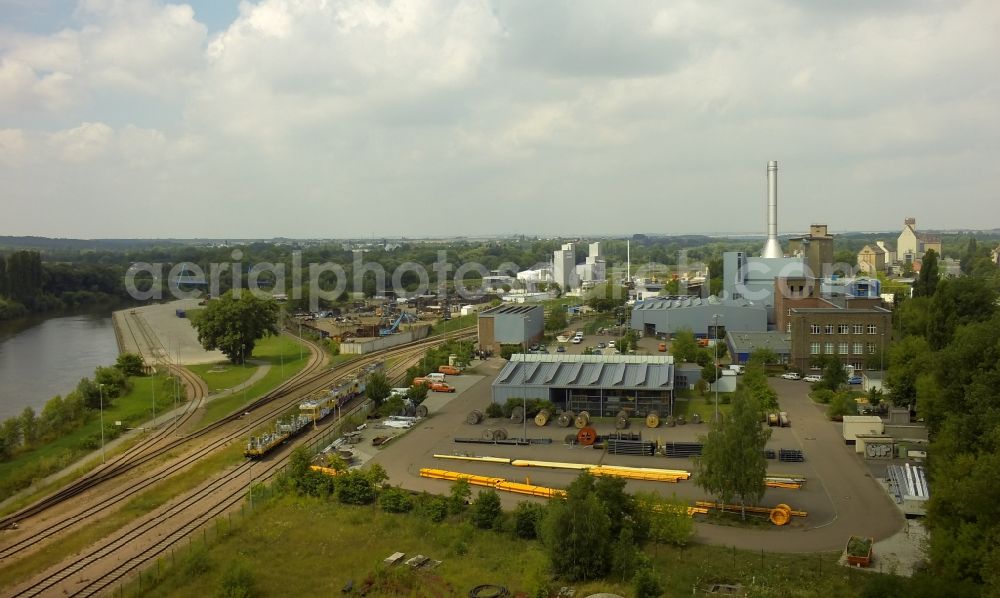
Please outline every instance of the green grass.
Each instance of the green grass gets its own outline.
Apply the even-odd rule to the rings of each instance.
[[[691,397],[686,399],[678,397],[675,402],[674,411],[675,417],[683,415],[688,422],[691,422],[691,417],[694,413],[698,413],[701,417],[703,422],[710,422],[715,411],[715,397],[714,392],[704,397],[698,397],[696,393],[691,393]],[[719,412],[725,416],[729,416],[732,410],[732,404],[723,402],[726,398],[726,393],[720,393]]]
[[[100,412],[91,413],[87,423],[80,428],[62,435],[31,450],[19,454],[13,459],[0,464],[0,499],[6,498],[30,484],[32,480],[41,479],[66,467],[88,454],[100,451]],[[153,417],[153,395],[155,394],[158,413],[162,413],[174,405],[172,379],[162,374],[154,376],[130,377],[132,389],[121,397],[106,400],[103,416],[107,432],[105,438],[106,443],[112,439],[111,430],[117,420],[122,422],[121,429],[137,426]]]
[[[297,340],[284,336],[268,337],[260,341],[254,351],[254,359],[267,362],[272,366],[262,378],[245,389],[228,396],[219,398],[209,402],[199,423],[202,428],[228,415],[253,400],[271,391],[303,369],[308,362],[311,354]],[[331,366],[338,366],[357,358],[359,356],[345,354],[328,358]],[[300,346],[302,350],[300,359]]]
[[[453,332],[465,328],[477,325],[478,313],[472,313],[464,316],[454,317],[449,320],[439,322],[431,327],[430,335],[444,334],[448,332]]]
[[[191,371],[204,380],[208,386],[210,393],[215,393],[233,388],[247,380],[258,370],[258,366],[249,363],[245,365],[233,364],[228,361],[209,364],[201,364],[185,366]]]
[[[76,530],[61,537],[58,542],[53,542],[24,559],[0,568],[0,587],[8,588],[13,584],[23,581],[35,573],[55,565],[111,533],[154,510],[176,496],[191,490],[221,470],[242,460],[242,445],[233,444],[216,454],[199,461],[189,469],[157,484],[125,504],[118,510],[106,517],[92,521]]]
[[[418,553],[443,562],[430,573],[411,577],[402,566],[391,570],[417,586],[398,595],[419,597],[468,595],[470,589],[482,583],[505,584],[512,592],[533,590],[533,578],[546,570],[547,559],[539,542],[516,539],[509,533],[477,530],[455,519],[435,525],[415,514],[397,515],[384,513],[375,507],[352,507],[325,500],[284,496],[258,506],[256,511],[209,534],[209,539],[196,541],[195,546],[165,561],[159,574],[149,570],[140,585],[133,582],[123,593],[130,595],[159,596],[220,594],[226,575],[237,565],[250,572],[256,595],[320,596],[339,595],[339,590],[351,579],[357,588],[366,577],[381,569],[381,561],[398,550],[410,557]],[[725,547],[693,545],[683,549],[666,546],[645,548],[665,587],[665,596],[690,596],[694,587],[704,590],[711,583],[741,583],[756,596],[856,596],[861,587],[876,576],[837,566],[838,553],[802,555],[766,554],[760,551],[740,551]],[[574,583],[555,580],[553,587],[573,586],[578,597],[601,591],[633,596],[631,586],[616,579]]]

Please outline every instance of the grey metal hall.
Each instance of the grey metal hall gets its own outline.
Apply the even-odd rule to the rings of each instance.
[[[674,398],[674,370],[673,357],[668,355],[582,355],[557,354],[514,354],[492,384],[492,401],[501,404],[510,399],[544,399],[552,401],[556,407],[576,412],[585,410],[594,416],[613,417],[624,409],[636,416],[643,417],[651,411],[672,415]]]
[[[742,299],[720,299],[714,296],[703,298],[692,296],[653,297],[636,303],[632,308],[631,317],[631,329],[642,331],[645,336],[660,335],[672,335],[683,329],[689,329],[698,337],[724,337],[726,331],[739,331],[762,332],[767,331],[767,311],[764,306]],[[716,315],[719,331],[715,332]]]

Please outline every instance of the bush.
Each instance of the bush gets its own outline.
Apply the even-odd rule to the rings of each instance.
[[[140,376],[144,374],[143,368],[144,364],[143,359],[140,354],[130,353],[121,353],[117,359],[115,366],[118,369],[126,376]]]
[[[847,415],[856,415],[858,411],[857,403],[849,392],[840,392],[835,395],[831,401],[827,409],[827,415],[830,419],[838,421]]]
[[[515,521],[515,526],[514,531],[517,536],[524,539],[535,539],[538,534],[538,528],[539,522],[544,516],[545,510],[544,506],[539,504],[524,501],[519,503],[514,513]]]
[[[409,512],[413,507],[413,501],[409,493],[397,487],[390,487],[382,490],[379,496],[378,502],[383,511],[394,513],[400,513]]]
[[[449,512],[449,502],[446,498],[438,496],[428,496],[422,503],[422,511],[425,516],[433,522],[437,523],[443,521],[447,516]]]
[[[346,504],[356,504],[361,505],[370,504],[375,501],[376,495],[375,489],[371,482],[365,474],[356,470],[352,470],[337,476],[336,493],[339,501]]]
[[[503,417],[503,407],[498,403],[490,403],[487,407],[485,411],[485,415],[490,418],[498,418]]]
[[[657,598],[662,595],[662,585],[659,579],[648,565],[639,568],[636,572],[633,578],[633,584],[634,596],[637,598]]]
[[[479,492],[478,496],[473,503],[471,518],[472,524],[481,529],[497,529],[502,517],[502,510],[500,498],[496,491],[492,489],[488,489]]]
[[[815,390],[811,393],[811,397],[816,401],[823,404],[830,404],[835,395],[834,391],[824,388]]]
[[[223,598],[250,598],[256,594],[255,584],[251,570],[245,563],[238,561],[231,564],[224,574],[221,580],[221,585],[218,595]]]

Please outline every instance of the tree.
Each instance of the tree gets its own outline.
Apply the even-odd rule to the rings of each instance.
[[[761,426],[761,409],[751,394],[734,401],[731,417],[723,421],[714,421],[707,437],[703,438],[703,454],[697,461],[697,472],[696,483],[706,491],[717,496],[723,504],[738,499],[741,506],[759,501],[764,495],[767,464],[763,451],[772,431]]]
[[[715,382],[717,378],[718,374],[718,367],[713,363],[706,363],[702,368],[701,376],[703,380],[710,384]]]
[[[617,539],[612,546],[611,551],[612,560],[611,567],[611,573],[623,582],[632,577],[638,563],[640,554],[637,548],[631,525],[625,525],[620,531]]]
[[[349,470],[337,476],[336,491],[338,500],[343,503],[361,505],[370,504],[376,500],[376,490],[368,476],[363,472],[359,470]]]
[[[655,492],[637,492],[634,496],[640,510],[648,513],[649,521],[649,539],[657,544],[670,544],[678,546],[685,546],[694,535],[694,520],[687,514],[688,503],[674,495],[669,498],[665,498]]]
[[[975,237],[971,237],[967,245],[965,250],[960,259],[960,268],[962,273],[966,275],[973,275],[973,266],[974,260],[978,257],[979,253],[977,241]]]
[[[556,332],[564,330],[568,325],[565,308],[561,305],[557,305],[552,307],[545,321],[545,330],[551,332]]]
[[[820,381],[815,383],[813,387],[816,389],[824,388],[833,391],[839,390],[841,386],[846,385],[848,381],[847,373],[841,361],[835,355],[817,355],[811,361],[813,365],[822,368],[823,373]]]
[[[541,526],[541,536],[554,572],[573,581],[578,581],[600,578],[607,572],[610,561],[610,544],[609,540],[610,520],[595,493],[574,491],[571,485],[565,501],[550,501]]]
[[[143,375],[144,361],[140,354],[126,352],[119,355],[116,361],[115,367],[121,371],[126,376],[139,376]]]
[[[449,506],[449,511],[454,514],[461,513],[469,503],[472,494],[470,485],[468,480],[460,479],[453,482],[450,489],[450,493],[448,502]]]
[[[912,405],[917,399],[917,380],[922,375],[929,375],[933,359],[931,349],[924,337],[920,336],[908,336],[893,343],[889,349],[889,366],[885,375],[885,385],[889,390],[892,403],[897,406]]]
[[[481,529],[498,529],[502,516],[502,510],[500,498],[496,491],[491,488],[479,492],[477,497],[473,502],[471,513],[471,520],[474,525]]]
[[[409,493],[402,489],[397,487],[389,487],[382,490],[379,495],[378,502],[383,511],[394,513],[400,513],[409,512],[413,507],[413,501]]]
[[[586,300],[586,304],[595,310],[601,312],[610,312],[624,304],[628,297],[628,293],[624,287],[609,282],[603,285],[594,287],[590,292]]]
[[[540,504],[524,501],[518,503],[514,513],[515,523],[515,534],[519,537],[525,539],[533,539],[537,537],[539,524],[545,513],[545,508]]]
[[[270,298],[261,298],[249,292],[241,292],[237,299],[230,290],[216,300],[209,302],[207,306],[192,323],[198,333],[198,340],[206,350],[220,349],[233,363],[240,363],[252,355],[257,340],[267,336],[279,334],[278,324],[279,308],[277,302]]]
[[[921,261],[921,267],[919,275],[913,286],[913,297],[929,297],[934,296],[939,279],[938,254],[933,250],[928,250],[924,255]]]
[[[367,398],[372,401],[373,405],[377,409],[381,406],[383,402],[392,393],[392,387],[385,373],[381,371],[370,374],[366,382],[365,393]]]
[[[675,359],[678,363],[691,362],[695,362],[697,358],[699,348],[692,330],[685,328],[676,332],[672,339],[670,350]]]
[[[931,301],[926,333],[929,344],[935,350],[942,348],[950,342],[956,328],[964,324],[988,320],[997,310],[997,292],[988,286],[986,281],[970,276],[943,280],[939,285]]]
[[[406,392],[406,398],[412,402],[414,406],[421,404],[427,397],[429,390],[428,386],[424,384],[417,385],[414,385],[409,387]]]
[[[2,254],[0,254],[0,297],[8,297],[8,282],[6,262],[6,257]]]
[[[128,388],[128,381],[123,371],[115,367],[96,367],[94,375],[94,383],[99,386],[103,386],[103,391],[106,407],[108,399],[116,398],[122,395]]]

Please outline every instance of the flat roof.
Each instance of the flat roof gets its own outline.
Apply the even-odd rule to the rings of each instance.
[[[523,315],[538,309],[542,309],[542,307],[538,305],[511,305],[503,304],[480,312],[480,317],[486,316],[503,315]]]
[[[539,387],[624,389],[643,390],[673,390],[673,356],[612,355],[514,354],[493,383],[493,387]]]
[[[761,332],[748,332],[728,331],[725,338],[730,341],[737,353],[749,353],[758,348],[769,348],[779,355],[791,353],[791,337],[789,333],[779,331]]]
[[[745,299],[721,299],[715,296],[704,298],[696,296],[663,296],[661,297],[654,297],[637,301],[633,307],[633,311],[638,310],[661,310],[716,306],[735,307],[761,307]]]

